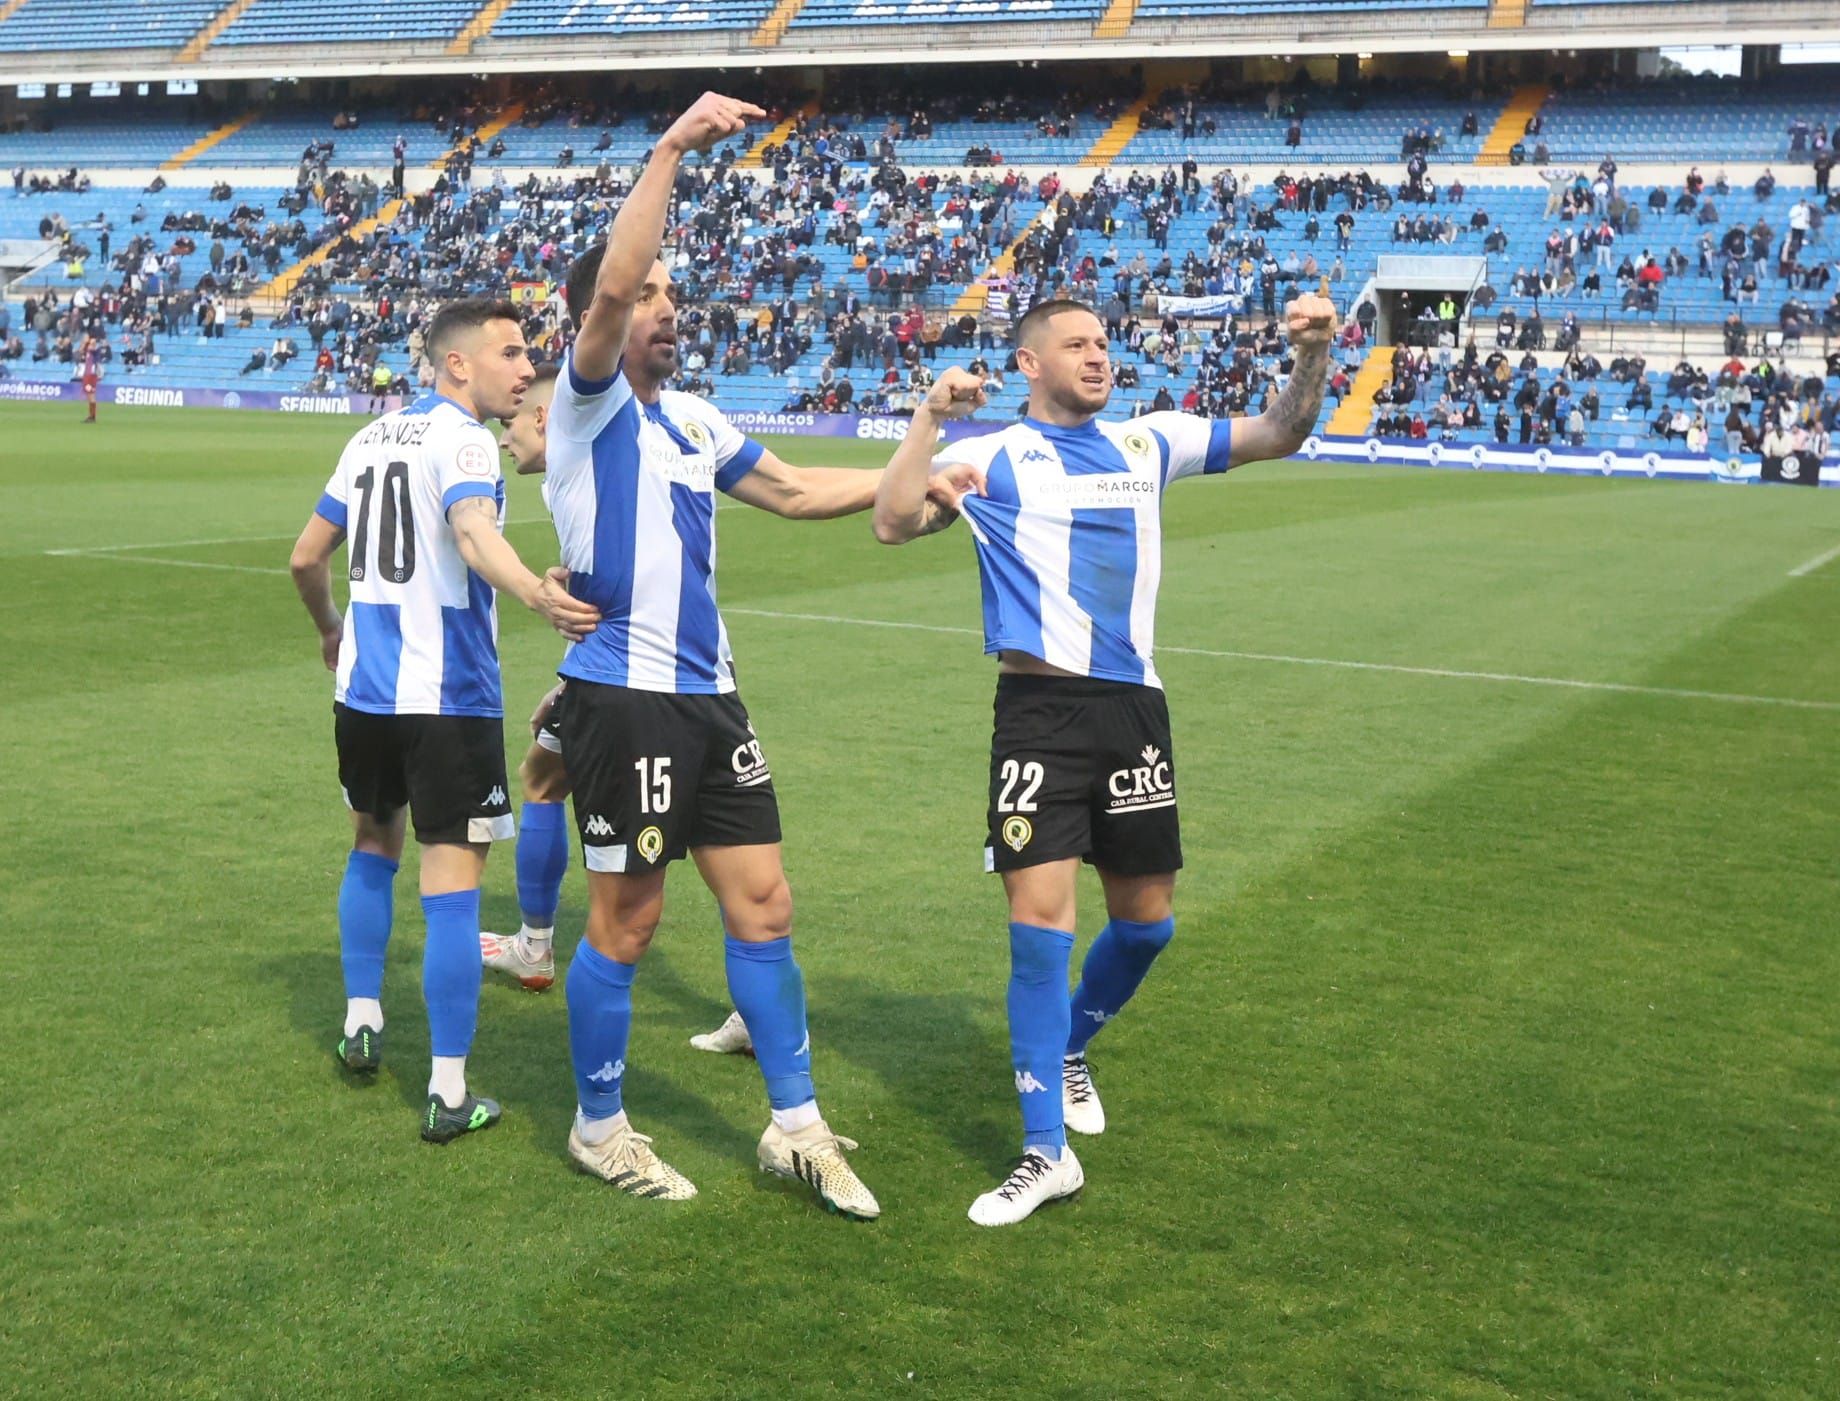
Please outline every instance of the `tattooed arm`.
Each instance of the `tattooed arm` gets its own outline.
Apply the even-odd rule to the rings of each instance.
[[[460,498],[448,511],[448,520],[464,563],[497,591],[513,596],[573,641],[591,634],[599,619],[598,610],[567,593],[567,571],[552,567],[541,579],[530,572],[500,530],[497,501],[491,496],[478,495]]]
[[[1306,294],[1293,300],[1286,311],[1286,325],[1294,355],[1292,374],[1276,402],[1262,414],[1234,422],[1230,455],[1235,466],[1248,462],[1281,459],[1293,455],[1315,428],[1326,386],[1329,346],[1336,327],[1336,311],[1328,298]]]

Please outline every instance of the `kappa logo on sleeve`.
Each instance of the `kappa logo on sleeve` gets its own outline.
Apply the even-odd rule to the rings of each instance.
[[[473,442],[469,442],[462,446],[457,454],[456,465],[460,471],[470,476],[481,477],[490,477],[494,467],[494,455],[480,444]]]

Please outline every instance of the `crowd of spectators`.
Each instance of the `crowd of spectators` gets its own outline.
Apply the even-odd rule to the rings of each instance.
[[[1367,171],[1290,175],[1256,183],[1227,169],[1205,181],[1193,159],[1156,171],[1104,171],[1083,191],[986,164],[948,175],[910,172],[898,160],[903,144],[929,135],[935,120],[1028,121],[1059,134],[1102,112],[1075,94],[958,98],[841,90],[824,112],[796,119],[786,142],[759,150],[760,169],[741,168],[739,142],[680,172],[667,246],[680,301],[681,386],[721,397],[724,381],[764,369],[783,380],[787,407],[903,412],[929,387],[939,347],[971,347],[996,379],[1016,373],[1001,329],[1040,297],[1073,294],[1098,309],[1114,340],[1125,401],[1227,414],[1257,409],[1289,371],[1274,323],[1291,296],[1341,283],[1359,222],[1385,219],[1394,243],[1509,253],[1509,235],[1459,181],[1435,183],[1425,162],[1438,133],[1413,129],[1405,179],[1392,184]],[[414,113],[451,143],[433,186],[405,194],[401,137],[390,181],[336,170],[337,130],[302,151],[293,188],[261,201],[239,200],[225,183],[197,208],[165,213],[156,229],[138,206],[123,240],[104,218],[73,226],[51,213],[39,229],[61,243],[72,282],[96,259],[108,270],[103,287],[37,297],[0,353],[68,363],[85,335],[107,334],[111,356],[127,367],[156,363],[162,340],[255,324],[250,299],[265,288],[286,290],[242,372],[304,376],[304,389],[406,389],[430,377],[419,338],[434,305],[457,295],[516,296],[529,307],[529,336],[544,356],[559,356],[568,338],[556,290],[575,251],[601,236],[636,172],[611,160],[607,132],[638,115],[654,131],[666,117],[619,98],[588,104],[540,93],[525,105],[524,124],[599,130],[593,161],[542,177],[478,171],[485,104],[462,98]],[[1454,353],[1457,316],[1424,307],[1448,405],[1431,404],[1424,434],[1494,423],[1526,441],[1565,440],[1575,408],[1588,424],[1602,408],[1575,306],[1558,318],[1551,345],[1574,353],[1560,393],[1544,388],[1526,405],[1525,360],[1549,344],[1541,301],[1600,296],[1654,312],[1671,280],[1714,277],[1735,307],[1758,303],[1765,288],[1788,292],[1774,319],[1785,338],[1840,330],[1840,298],[1803,300],[1830,287],[1835,269],[1815,254],[1840,194],[1797,200],[1783,229],[1720,215],[1734,200],[1728,181],[1690,170],[1679,190],[1626,191],[1608,157],[1594,175],[1548,169],[1550,230],[1540,251],[1525,250],[1510,287],[1535,305],[1527,316],[1503,309],[1492,354]],[[1388,431],[1413,432],[1428,373],[1409,351],[1382,413]],[[1767,373],[1748,401],[1758,442],[1792,402]],[[1206,120],[1203,92],[1176,92],[1147,117],[1189,128]],[[1374,325],[1352,317],[1332,388],[1339,398]],[[1222,324],[1204,330],[1170,313],[1173,299],[1207,300]],[[1279,92],[1273,119],[1307,120],[1309,92]],[[955,311],[960,293],[994,263],[987,305]],[[824,277],[818,250],[847,260],[849,278]],[[1469,305],[1485,315],[1499,294],[1485,281]],[[1717,375],[1694,412],[1719,415]],[[1641,370],[1614,413],[1639,408]],[[405,357],[409,369],[398,378],[385,360]]]
[[[1607,366],[1590,352],[1575,348],[1554,374],[1543,374],[1538,356],[1527,350],[1517,361],[1502,347],[1483,354],[1472,338],[1461,352],[1401,349],[1394,358],[1390,380],[1377,394],[1372,430],[1377,436],[1450,442],[1485,430],[1500,444],[1584,446],[1601,423],[1615,425],[1618,433],[1696,452],[1768,455],[1772,446],[1791,443],[1784,451],[1825,453],[1840,427],[1840,401],[1820,374],[1799,375],[1766,356],[1749,362],[1735,353],[1710,372],[1683,358],[1664,376],[1652,375],[1643,356],[1615,356]],[[1840,379],[1840,350],[1825,363],[1826,378]]]

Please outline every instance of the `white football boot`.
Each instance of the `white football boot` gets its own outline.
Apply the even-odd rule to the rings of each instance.
[[[739,1011],[731,1011],[726,1020],[714,1031],[693,1036],[690,1040],[692,1047],[698,1050],[720,1054],[754,1054],[751,1036]]]
[[[642,1197],[669,1200],[687,1200],[698,1195],[695,1186],[677,1170],[662,1161],[651,1149],[652,1138],[625,1127],[599,1143],[588,1143],[581,1137],[579,1119],[571,1130],[568,1145],[569,1154],[580,1171],[598,1177],[625,1192]]]
[[[1071,1148],[1066,1147],[1057,1162],[1034,1150],[1025,1151],[1001,1186],[975,1199],[968,1212],[970,1221],[983,1226],[1002,1226],[1022,1221],[1047,1202],[1071,1196],[1084,1186],[1083,1170]]]
[[[860,1145],[831,1131],[822,1119],[799,1131],[789,1133],[770,1122],[757,1147],[760,1170],[809,1183],[827,1209],[858,1220],[872,1220],[880,1216],[880,1204],[855,1173],[844,1156],[843,1149],[855,1150]]]
[[[482,965],[487,970],[503,973],[512,977],[528,990],[541,991],[551,987],[555,980],[553,944],[546,949],[540,959],[531,959],[527,955],[525,942],[520,934],[504,935],[482,931],[479,937]]]
[[[1104,1110],[1097,1094],[1086,1058],[1082,1054],[1066,1056],[1063,1062],[1063,1115],[1066,1128],[1083,1135],[1095,1136],[1103,1133],[1106,1125]]]

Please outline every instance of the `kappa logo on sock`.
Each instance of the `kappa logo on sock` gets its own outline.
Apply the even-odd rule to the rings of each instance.
[[[806,1055],[810,1052],[810,1042],[809,1031],[807,1031],[803,1040],[798,1048],[793,1053],[795,1057]]]
[[[583,828],[585,835],[599,837],[611,837],[614,833],[614,828],[603,816],[596,814],[589,817]]]
[[[616,1062],[612,1061],[606,1062],[602,1068],[588,1075],[587,1079],[592,1082],[601,1083],[610,1086],[620,1080],[623,1076],[625,1068],[623,1059]]]
[[[1083,1014],[1088,1016],[1095,1020],[1099,1025],[1103,1025],[1111,1019],[1115,1014],[1108,1013],[1101,1009],[1087,1009]]]
[[[1026,1069],[1016,1072],[1015,1079],[1016,1090],[1019,1094],[1040,1093],[1046,1093],[1048,1087],[1033,1075],[1032,1071]]]

